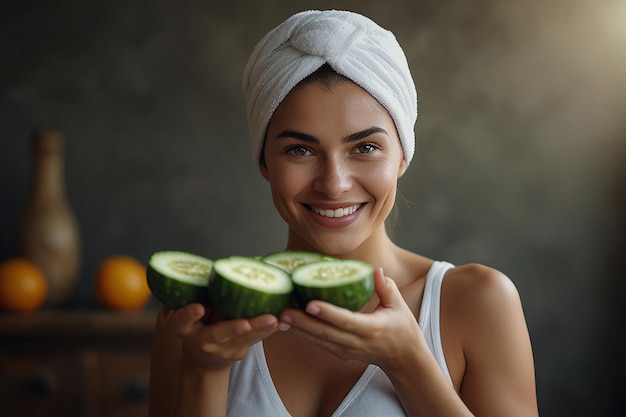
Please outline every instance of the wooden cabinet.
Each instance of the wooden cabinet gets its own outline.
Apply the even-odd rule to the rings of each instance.
[[[151,343],[156,311],[148,310],[138,313],[123,313],[100,311],[50,311],[24,315],[0,313],[0,417],[26,416],[107,417],[146,416],[148,409],[148,381]]]

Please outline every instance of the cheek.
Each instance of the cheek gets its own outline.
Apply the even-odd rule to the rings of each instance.
[[[276,205],[279,209],[284,206],[289,204],[297,194],[301,191],[304,186],[301,175],[297,175],[293,173],[288,173],[278,170],[272,176],[270,181],[273,198]]]
[[[367,188],[370,194],[381,200],[385,200],[390,195],[395,195],[395,191],[397,186],[398,174],[397,170],[389,166],[380,166],[380,167],[368,170],[364,177],[364,185],[367,184]]]

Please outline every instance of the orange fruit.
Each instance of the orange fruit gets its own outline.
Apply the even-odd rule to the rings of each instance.
[[[122,311],[137,311],[143,309],[151,296],[150,290],[147,284],[146,269],[144,265],[134,258],[123,255],[116,255],[108,258],[101,262],[95,276],[94,284],[96,297],[100,304],[108,309]]]
[[[47,281],[45,276],[39,267],[33,262],[25,258],[12,258],[0,263],[0,309],[12,312],[27,313],[34,312],[40,309],[46,299],[48,287]]]

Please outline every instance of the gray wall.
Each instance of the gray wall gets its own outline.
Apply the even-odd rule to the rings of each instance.
[[[346,8],[365,13],[395,32],[406,51],[419,92],[420,112],[416,158],[401,182],[396,239],[407,248],[458,264],[473,261],[498,267],[512,277],[522,295],[535,351],[540,405],[543,416],[609,416],[625,410],[617,390],[624,371],[624,335],[626,172],[626,9],[622,1],[543,0],[489,0],[436,2],[427,0],[295,1],[100,1],[63,0],[14,2],[3,6],[0,18],[0,260],[12,255],[13,227],[27,191],[30,165],[27,145],[33,129],[48,127],[64,130],[67,136],[66,182],[68,195],[80,221],[84,255],[76,305],[92,307],[91,278],[100,259],[121,252],[144,260],[156,249],[190,250],[213,258],[233,254],[260,254],[283,248],[285,227],[273,210],[267,187],[250,159],[239,78],[255,40],[291,13],[306,8]]]

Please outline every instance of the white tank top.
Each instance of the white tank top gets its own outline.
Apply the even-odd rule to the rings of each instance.
[[[246,358],[234,364],[231,371],[229,387],[227,417],[290,417],[289,413],[282,402],[272,381],[266,361],[262,341],[252,346]],[[377,366],[370,364],[332,415],[332,417],[384,417],[406,416],[387,375]],[[426,277],[423,297],[418,322],[430,349],[448,380],[452,384],[451,378],[445,360],[441,340],[439,322],[441,285],[445,273],[454,266],[450,263],[437,261],[433,264]]]

